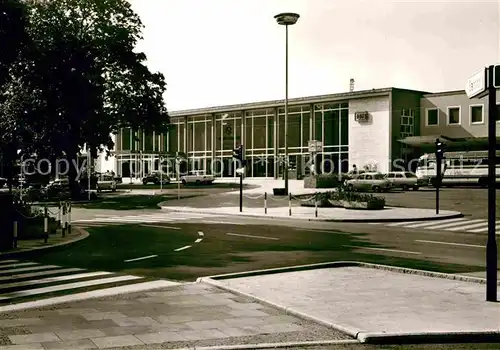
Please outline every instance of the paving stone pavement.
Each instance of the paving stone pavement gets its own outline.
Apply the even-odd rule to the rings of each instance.
[[[500,331],[500,303],[485,302],[485,284],[411,274],[380,269],[359,267],[339,267],[226,279],[216,281],[221,285],[316,318],[349,329],[354,333],[358,332],[395,334],[429,332],[469,332]]]
[[[349,336],[334,330],[290,316],[256,302],[203,283],[191,283],[149,291],[56,305],[35,309],[0,314],[0,349],[134,349],[183,348],[197,346],[206,346],[265,343],[351,339]]]

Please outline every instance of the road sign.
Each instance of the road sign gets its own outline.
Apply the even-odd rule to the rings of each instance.
[[[466,91],[467,95],[469,98],[473,98],[479,95],[484,92],[485,92],[487,85],[487,70],[488,69],[484,68],[470,77],[467,82]]]
[[[308,140],[308,148],[310,153],[317,152],[321,152],[322,148],[323,145],[321,141],[314,140],[310,140],[309,142]]]
[[[496,88],[500,88],[500,65],[494,65],[493,68],[493,86]]]

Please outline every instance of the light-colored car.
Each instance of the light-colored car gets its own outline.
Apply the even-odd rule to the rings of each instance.
[[[106,191],[110,191],[115,192],[117,187],[117,183],[112,175],[106,175],[99,177],[97,183],[97,192]]]
[[[410,189],[417,190],[421,187],[426,185],[425,180],[417,178],[416,174],[410,172],[395,171],[397,172],[389,172],[386,176],[387,179],[392,182],[394,188],[400,188],[405,191]]]
[[[384,174],[375,172],[368,172],[357,175],[352,179],[346,181],[345,184],[348,189],[362,191],[387,192],[392,189],[392,184],[389,180],[385,178]]]
[[[198,170],[196,171],[190,171],[187,175],[181,176],[181,181],[184,185],[191,184],[211,184],[213,183],[215,179],[212,175],[208,175],[203,171]]]

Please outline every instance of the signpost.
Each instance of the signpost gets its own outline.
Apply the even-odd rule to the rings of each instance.
[[[469,98],[478,98],[488,95],[488,195],[488,235],[486,247],[486,300],[492,302],[497,302],[497,261],[496,224],[495,210],[496,208],[496,122],[497,118],[496,93],[496,89],[500,87],[500,65],[491,65],[482,71],[475,74],[469,79],[466,91]]]

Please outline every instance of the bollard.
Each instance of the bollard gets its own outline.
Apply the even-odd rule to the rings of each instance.
[[[267,192],[265,192],[264,195],[264,204],[265,214],[267,214]]]
[[[71,211],[72,209],[71,202],[68,202],[68,221],[67,230],[68,234],[71,234]]]
[[[18,223],[19,222],[15,221],[13,223],[13,247],[16,248],[17,248],[18,240]]]
[[[64,202],[62,205],[62,237],[64,238],[66,234],[66,205]]]
[[[288,194],[289,198],[289,216],[290,216],[292,215],[291,210],[291,193]]]
[[[48,234],[49,236],[48,229],[48,209],[46,206],[44,209],[44,243],[47,243],[48,241]]]
[[[315,199],[315,216],[317,219],[318,215],[318,202],[316,198]]]
[[[62,203],[63,202],[59,201],[58,212],[58,217],[57,219],[59,227],[62,227],[62,217],[61,213],[62,207]]]

